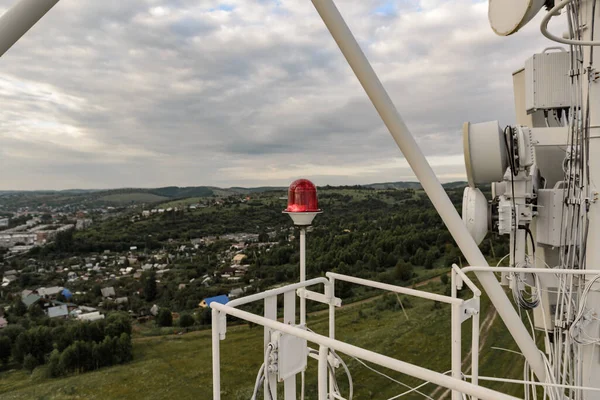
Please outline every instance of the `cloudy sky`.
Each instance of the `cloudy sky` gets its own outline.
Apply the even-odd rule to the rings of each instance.
[[[317,184],[345,184],[408,180],[415,178],[309,0],[63,0],[0,60],[0,189],[52,189],[215,185],[227,186],[285,185],[299,176],[312,178]],[[504,124],[514,122],[511,72],[523,66],[526,57],[553,44],[542,38],[536,21],[511,38],[496,37],[488,26],[486,1],[460,0],[337,0],[338,6],[442,181],[464,179],[460,126],[465,121],[478,122],[497,119]],[[0,0],[1,14],[16,0]]]

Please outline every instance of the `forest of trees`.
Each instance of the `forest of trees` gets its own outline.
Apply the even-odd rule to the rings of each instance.
[[[98,369],[104,367],[128,362],[133,359],[131,337],[132,331],[130,315],[116,312],[109,314],[106,319],[88,322],[61,320],[51,320],[41,315],[36,315],[30,311],[24,316],[17,319],[18,323],[11,324],[0,331],[0,362],[5,366],[10,364],[18,365],[32,373],[36,367],[46,365],[45,372],[48,377],[55,377],[75,372],[83,372]]]

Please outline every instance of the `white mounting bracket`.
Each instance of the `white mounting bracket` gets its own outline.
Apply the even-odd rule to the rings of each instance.
[[[340,298],[335,297],[331,297],[331,298],[326,295],[311,291],[306,289],[301,288],[297,290],[297,295],[300,297],[325,304],[332,305],[337,307],[341,307],[342,301]]]
[[[461,323],[466,321],[474,315],[480,313],[480,298],[477,296],[465,301],[461,304],[460,309]]]

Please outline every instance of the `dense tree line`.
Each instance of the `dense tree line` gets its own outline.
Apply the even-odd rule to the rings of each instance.
[[[108,366],[125,363],[133,358],[131,336],[132,331],[130,317],[124,313],[112,313],[105,319],[91,322],[71,321],[54,321],[46,319],[38,322],[49,325],[35,325],[27,329],[22,325],[30,325],[31,321],[26,324],[12,324],[0,331],[0,360],[5,365],[12,361],[27,370],[31,371],[39,365],[48,365],[47,372],[49,376],[54,377],[73,372],[84,372]]]

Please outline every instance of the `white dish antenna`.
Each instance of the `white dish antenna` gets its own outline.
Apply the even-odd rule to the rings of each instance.
[[[482,192],[479,189],[467,186],[464,191],[463,195],[462,214],[462,218],[469,232],[477,244],[481,243],[485,237],[488,231],[488,204],[486,199]]]
[[[489,4],[488,15],[491,26],[495,33],[501,36],[507,36],[516,32],[528,23],[539,11],[544,5],[547,0],[489,0]]]
[[[502,181],[505,172],[508,165],[508,161],[505,142],[504,141],[504,134],[497,121],[473,124],[468,122],[463,125],[463,141],[466,170],[469,186],[474,187],[478,184],[486,184],[490,182]]]

